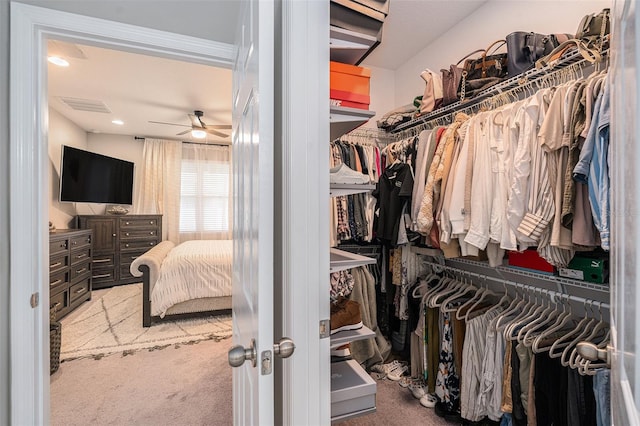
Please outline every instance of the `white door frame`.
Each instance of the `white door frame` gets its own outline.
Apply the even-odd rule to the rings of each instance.
[[[48,268],[48,198],[47,176],[48,158],[47,141],[48,115],[46,53],[46,40],[51,38],[220,67],[231,68],[235,49],[233,45],[206,40],[18,3],[11,3],[10,96],[10,302],[11,326],[10,330],[11,424],[49,424],[49,334],[47,330],[49,309]],[[32,294],[39,294],[39,303],[34,309],[30,305]]]

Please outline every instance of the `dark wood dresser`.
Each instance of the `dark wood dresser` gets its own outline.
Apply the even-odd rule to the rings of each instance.
[[[131,215],[85,215],[77,216],[77,227],[81,229],[92,229],[94,237],[93,276],[93,288],[96,289],[137,282],[142,279],[131,276],[129,269],[134,259],[141,255],[160,242],[162,237],[162,215]]]
[[[92,283],[92,267],[93,241],[92,230],[58,230],[50,232],[50,313],[55,312],[56,319],[60,319],[78,307],[84,302],[91,299]]]

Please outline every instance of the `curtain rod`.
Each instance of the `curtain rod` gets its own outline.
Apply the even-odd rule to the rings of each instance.
[[[231,145],[232,144],[220,143],[214,143],[198,142],[184,141],[180,141],[181,143],[190,144],[200,145],[213,146],[217,146],[230,147]],[[144,137],[134,136],[134,140],[140,140],[144,141],[146,138]]]
[[[596,300],[572,295],[565,292],[561,292],[553,290],[545,289],[527,284],[520,283],[504,279],[489,276],[484,274],[468,271],[462,269],[434,262],[424,261],[421,263],[430,266],[433,268],[439,268],[471,277],[483,280],[489,280],[504,285],[508,285],[526,290],[539,291],[559,298],[560,299],[566,299],[582,303],[594,305],[598,306],[602,308],[609,309],[609,304],[600,302]]]

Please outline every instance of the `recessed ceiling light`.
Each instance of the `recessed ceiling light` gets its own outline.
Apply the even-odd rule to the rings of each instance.
[[[69,66],[69,62],[62,58],[55,56],[49,56],[48,59],[49,62],[55,65],[62,67],[67,67]]]
[[[191,131],[191,135],[195,138],[200,139],[202,139],[206,137],[206,132],[203,130],[202,130],[195,129]]]
[[[112,123],[116,125],[122,125],[125,123],[121,120],[117,119],[116,120],[112,120]]]

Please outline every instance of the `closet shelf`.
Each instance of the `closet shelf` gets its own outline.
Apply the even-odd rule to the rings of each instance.
[[[330,60],[355,65],[359,63],[380,43],[376,37],[331,25],[330,28]]]
[[[356,330],[351,330],[341,331],[335,334],[331,335],[330,340],[330,344],[331,348],[333,348],[344,345],[351,342],[360,340],[364,340],[375,337],[375,332],[365,326],[360,329]]]
[[[330,105],[330,140],[332,141],[360,126],[366,122],[375,115],[375,111],[364,110],[355,108],[341,107]]]
[[[596,284],[584,281],[570,279],[549,274],[539,273],[534,272],[507,266],[499,266],[495,268],[490,267],[487,262],[476,261],[462,258],[446,259],[446,264],[452,266],[457,266],[454,264],[463,264],[482,269],[485,274],[489,275],[491,271],[506,279],[511,278],[502,274],[521,277],[525,277],[552,284],[565,286],[599,292],[606,294],[610,293],[608,284]]]
[[[331,364],[331,419],[332,423],[372,413],[376,411],[376,381],[354,360],[349,360]]]
[[[351,195],[355,194],[368,192],[374,190],[375,190],[376,186],[371,184],[330,184],[330,196],[334,197]]]
[[[402,124],[391,131],[391,133],[397,133],[415,127],[419,125],[455,112],[460,111],[476,106],[488,98],[519,87],[524,86],[532,81],[545,76],[547,73],[562,69],[572,65],[580,64],[588,66],[593,64],[584,59],[578,51],[575,51],[555,63],[539,69],[535,68],[513,77],[486,89],[470,100],[459,101],[438,109],[430,113]],[[603,62],[608,55],[608,49],[602,52]]]
[[[376,259],[369,257],[341,250],[334,248],[330,248],[330,271],[331,273],[366,265],[376,263]]]

